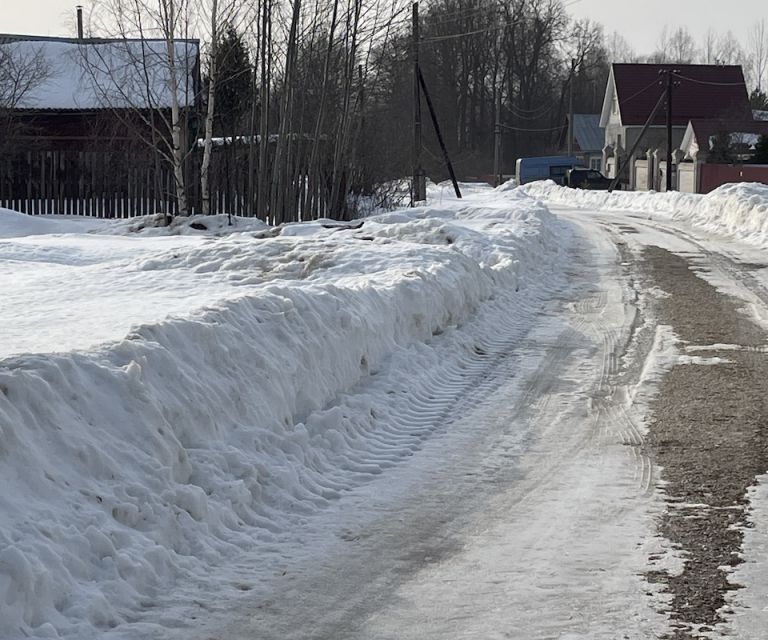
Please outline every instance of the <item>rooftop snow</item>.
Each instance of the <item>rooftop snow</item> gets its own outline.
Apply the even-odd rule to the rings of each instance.
[[[39,82],[35,82],[16,105],[20,109],[74,110],[109,108],[167,108],[171,106],[170,74],[165,42],[160,40],[122,40],[96,41],[22,39],[15,41],[0,41],[0,54],[11,57],[21,66],[38,59],[46,73]],[[198,45],[197,41],[176,41],[175,56],[178,69],[178,98],[182,107],[193,104],[195,94]]]

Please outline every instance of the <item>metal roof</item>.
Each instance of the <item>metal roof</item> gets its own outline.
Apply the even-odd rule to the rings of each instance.
[[[674,74],[672,123],[676,126],[686,126],[691,119],[710,119],[715,118],[752,119],[748,94],[741,66],[657,64],[612,64],[612,75],[620,110],[622,126],[639,126],[645,123],[665,89],[662,85],[661,71],[670,71]],[[666,117],[665,110],[661,108],[653,124],[664,124]]]
[[[682,142],[680,148],[686,155],[690,156],[699,149],[709,150],[712,139],[717,136],[752,135],[757,136],[768,135],[768,122],[757,120],[711,120],[695,119],[690,121]]]
[[[574,114],[573,121],[573,133],[575,141],[579,149],[583,152],[596,152],[601,151],[605,144],[605,132],[604,128],[600,127],[600,114]]]
[[[36,111],[40,110],[79,111],[110,108],[162,109],[172,106],[166,42],[158,39],[87,39],[57,38],[0,34],[0,58],[17,59],[19,67],[40,60],[41,77],[32,83],[15,103],[14,108],[21,110]],[[199,88],[198,75],[199,42],[195,40],[180,40],[175,42],[179,104],[187,107],[193,104]]]

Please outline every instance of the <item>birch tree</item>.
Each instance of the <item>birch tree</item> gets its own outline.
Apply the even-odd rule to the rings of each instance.
[[[755,87],[759,93],[763,88],[763,83],[768,65],[768,26],[764,18],[752,25],[748,35],[748,52],[752,62]]]
[[[128,126],[133,126],[135,134],[166,162],[172,172],[177,210],[180,215],[190,214],[185,175],[185,164],[191,148],[187,136],[187,118],[199,90],[194,75],[199,53],[197,44],[189,38],[194,16],[190,0],[98,0],[92,14],[91,31],[113,39],[100,45],[82,47],[84,72],[90,80],[94,93]]]
[[[233,79],[227,75],[227,69],[220,68],[227,52],[222,52],[222,43],[226,41],[226,32],[234,30],[236,24],[245,31],[254,18],[245,11],[241,2],[237,0],[198,0],[202,26],[201,30],[207,30],[207,49],[205,57],[207,64],[206,75],[203,153],[200,172],[201,186],[201,212],[205,215],[211,214],[209,175],[213,149],[214,123],[217,111],[217,97],[220,87]],[[233,145],[237,136],[232,131]]]

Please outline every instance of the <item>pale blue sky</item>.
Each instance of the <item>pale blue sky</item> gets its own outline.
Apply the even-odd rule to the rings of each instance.
[[[740,41],[745,42],[750,25],[761,18],[768,18],[768,4],[763,0],[633,0],[565,0],[570,12],[577,17],[588,17],[603,23],[607,33],[618,30],[639,53],[650,53],[655,46],[661,29],[666,23],[672,28],[685,25],[700,43],[705,33],[710,26],[719,32],[731,30]],[[45,35],[71,35],[75,8],[78,0],[2,0],[3,9],[0,13],[0,32],[21,33],[31,33]]]

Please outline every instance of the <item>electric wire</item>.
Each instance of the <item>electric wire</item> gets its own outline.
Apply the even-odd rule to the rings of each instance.
[[[508,125],[501,123],[500,126],[505,129],[514,131],[527,132],[550,132],[559,131],[567,128],[569,126],[567,124],[556,127],[548,128],[530,128],[516,127]]]
[[[637,97],[649,89],[654,86],[659,86],[659,80],[657,79],[652,82],[648,85],[642,89],[633,94],[627,98],[623,98],[619,101],[622,103],[625,103]]]
[[[542,105],[540,108],[532,110],[519,109],[502,104],[502,108],[517,118],[524,120],[536,120],[550,113],[555,107],[554,103],[550,103],[549,105]]]
[[[698,84],[711,86],[728,87],[740,87],[744,86],[744,83],[722,83],[707,81],[700,80],[681,75],[676,73],[672,72],[672,76],[679,79]]]

